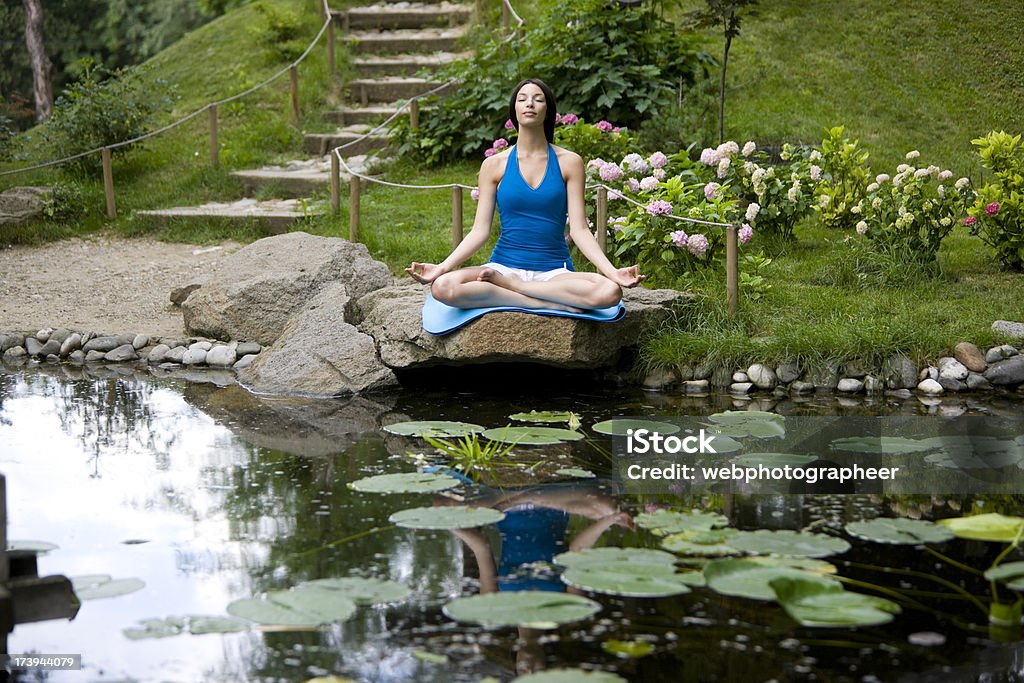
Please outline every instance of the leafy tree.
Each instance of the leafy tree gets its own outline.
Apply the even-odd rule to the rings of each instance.
[[[51,77],[52,64],[46,53],[43,35],[43,10],[41,0],[22,0],[25,12],[25,41],[31,66],[33,85],[33,93],[37,120],[43,121],[50,116],[53,104],[53,91]]]
[[[758,0],[705,0],[707,7],[693,12],[690,16],[695,25],[701,27],[718,27],[722,29],[725,40],[721,69],[719,101],[719,143],[724,142],[724,111],[726,94],[726,74],[729,53],[732,41],[740,32],[741,15],[746,11],[750,14],[750,9]]]

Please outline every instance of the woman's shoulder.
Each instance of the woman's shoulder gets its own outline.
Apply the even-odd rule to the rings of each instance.
[[[563,172],[576,168],[583,168],[583,161],[581,156],[575,152],[555,145],[551,145],[556,154],[556,157]]]
[[[508,148],[487,158],[482,162],[480,172],[481,176],[485,175],[498,176],[500,177],[503,173],[508,160],[511,148]]]

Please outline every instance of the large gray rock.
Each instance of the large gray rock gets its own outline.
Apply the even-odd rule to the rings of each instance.
[[[373,339],[344,320],[349,301],[345,285],[338,283],[324,289],[308,308],[291,319],[282,329],[274,346],[263,351],[250,365],[239,372],[239,380],[255,393],[283,394],[328,397],[371,391],[397,385],[397,380],[391,369],[380,362]]]
[[[25,186],[12,188],[0,193],[0,226],[9,225],[15,225],[29,221],[41,215],[45,208],[45,202],[52,189],[48,187],[36,187]]]
[[[338,238],[317,237],[299,231],[258,240],[223,260],[217,275],[193,291],[182,303],[185,327],[192,334],[224,339],[246,339],[269,345],[277,341],[287,323],[308,306],[310,301],[326,286],[343,283],[352,301],[370,292],[392,284],[393,279],[385,265],[371,258],[365,246]]]
[[[1014,339],[1024,339],[1024,322],[997,320],[992,325],[992,330],[1005,336]]]
[[[887,359],[883,364],[880,377],[889,389],[908,389],[916,387],[918,383],[918,370],[915,364],[906,355],[898,354]]]
[[[530,362],[570,368],[589,368],[614,365],[625,348],[635,346],[644,332],[654,328],[669,319],[675,309],[690,299],[690,295],[673,290],[630,289],[624,292],[627,315],[619,322],[607,323],[513,312],[490,313],[450,335],[434,336],[422,330],[422,308],[427,288],[412,282],[385,288],[362,297],[358,307],[363,316],[359,329],[376,340],[381,361],[390,368],[401,369],[435,365],[498,362]]]
[[[1018,355],[1010,358],[992,363],[983,374],[984,378],[994,385],[1001,386],[1011,386],[1024,383],[1024,356]]]

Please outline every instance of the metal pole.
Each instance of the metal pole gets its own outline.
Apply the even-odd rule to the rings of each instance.
[[[739,297],[738,278],[738,254],[737,225],[731,225],[726,228],[726,270],[728,311],[731,318],[737,314]]]
[[[597,240],[603,253],[607,253],[608,205],[608,195],[607,188],[603,187],[599,187],[597,191],[596,223],[597,235]]]
[[[116,219],[116,208],[112,170],[112,161],[110,148],[104,147],[101,152],[103,174],[104,188],[106,199],[106,205],[107,217],[110,219]]]
[[[349,240],[354,243],[358,241],[358,237],[360,216],[360,180],[357,175],[352,175],[349,184],[350,190],[349,223],[350,221]]]
[[[219,167],[219,151],[218,128],[218,120],[217,105],[211,105],[209,112],[210,148],[210,154],[211,166],[215,169]]]
[[[299,125],[301,119],[299,101],[299,84],[297,67],[293,65],[289,68],[291,83],[291,98],[293,121],[295,125]]]
[[[455,185],[452,189],[452,241],[453,247],[457,246],[463,239],[463,192],[461,186]]]
[[[331,205],[332,213],[336,215],[340,210],[340,162],[336,152],[332,150],[330,153],[331,172],[330,173]]]

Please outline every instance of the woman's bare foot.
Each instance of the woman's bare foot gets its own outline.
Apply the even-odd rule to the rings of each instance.
[[[485,268],[477,275],[477,281],[486,282],[511,291],[530,296],[515,286],[519,280],[505,275],[491,268]],[[541,299],[532,296],[535,302],[531,307],[541,309],[562,311],[574,313],[583,313],[583,309]]]

